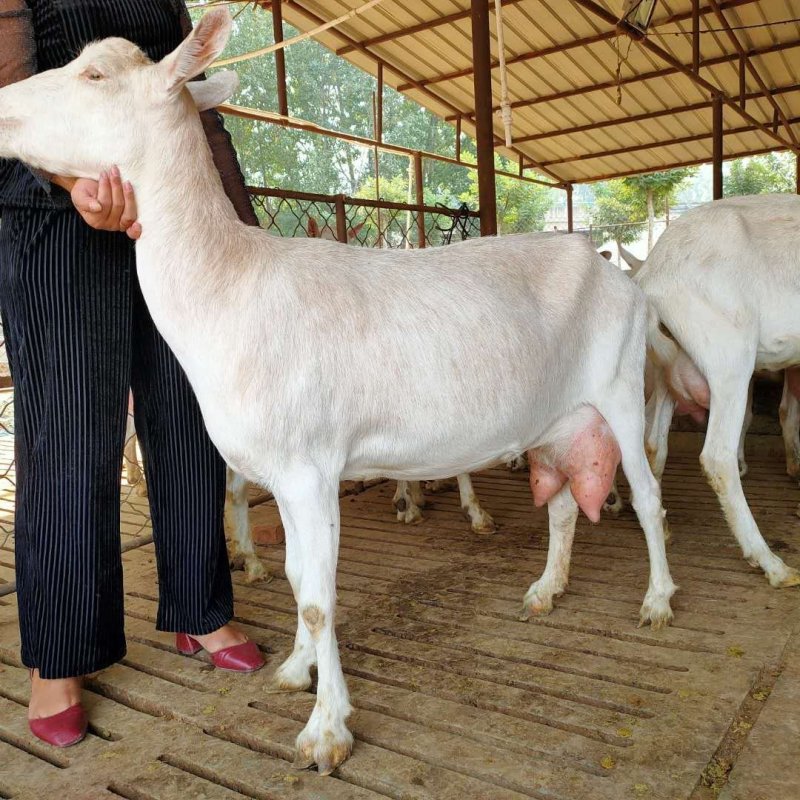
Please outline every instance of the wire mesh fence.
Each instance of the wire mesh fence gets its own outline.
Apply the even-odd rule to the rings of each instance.
[[[251,197],[262,227],[278,235],[316,237],[368,247],[404,249],[444,245],[479,235],[479,214],[464,204],[457,208],[449,208],[442,205],[428,206],[359,198],[250,187]]]
[[[288,237],[316,237],[368,247],[397,248],[413,248],[444,245],[479,235],[479,215],[465,206],[453,209],[442,206],[423,206],[345,197],[257,188],[250,188],[251,196],[262,227],[278,235]],[[16,477],[14,453],[14,400],[5,340],[0,325],[0,549],[12,550],[13,542]],[[138,466],[141,462],[129,407],[129,423],[127,427],[121,486],[121,527],[124,547],[141,539],[150,527],[150,512],[145,481]]]

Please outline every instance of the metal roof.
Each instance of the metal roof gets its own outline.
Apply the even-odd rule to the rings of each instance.
[[[585,182],[712,160],[712,91],[724,94],[724,158],[797,147],[800,118],[800,22],[778,23],[800,18],[800,0],[699,0],[700,71],[693,72],[692,0],[659,0],[646,42],[640,43],[616,32],[614,23],[622,11],[622,0],[503,0],[504,32],[509,94],[513,108],[513,146],[497,150],[558,183]],[[470,0],[384,0],[380,4],[316,36],[321,43],[371,74],[384,63],[384,81],[441,117],[454,122],[460,116],[463,132],[473,135],[473,87]],[[284,20],[305,32],[363,5],[363,0],[282,0]],[[487,0],[491,10],[494,106],[499,109],[500,87],[493,1]],[[501,117],[494,115],[498,143],[503,134]]]

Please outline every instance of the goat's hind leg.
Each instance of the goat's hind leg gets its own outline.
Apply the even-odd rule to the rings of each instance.
[[[620,492],[618,488],[616,476],[614,477],[611,488],[603,505],[603,511],[610,514],[611,516],[616,517],[624,510],[625,505]]]
[[[249,519],[249,505],[247,495],[247,480],[228,466],[226,474],[225,532],[228,548],[228,556],[231,569],[244,569],[246,582],[251,583],[267,578],[268,574],[256,553],[252,537],[252,532]]]
[[[794,393],[793,388],[796,383],[800,385],[800,368],[794,367],[785,371],[783,392],[781,400],[779,413],[783,439],[785,448],[787,475],[796,478],[800,477],[800,400]]]
[[[496,532],[496,526],[491,516],[483,510],[475,493],[469,474],[465,473],[457,476],[461,507],[465,515],[470,519],[472,531],[477,534],[490,534]]]
[[[745,477],[748,471],[748,467],[745,456],[745,445],[747,433],[753,420],[753,414],[752,410],[754,381],[751,379],[748,389],[746,410],[739,441],[737,452],[737,458],[740,477]]]
[[[578,513],[578,506],[571,492],[569,484],[565,484],[548,502],[549,539],[547,560],[545,570],[541,577],[531,585],[524,597],[520,620],[527,621],[531,616],[548,614],[553,608],[553,598],[562,594],[567,588],[572,545]]]
[[[147,484],[140,465],[137,448],[137,438],[133,415],[130,411],[127,416],[126,426],[125,441],[123,452],[123,463],[125,472],[126,480],[129,486],[134,487],[136,494],[142,497],[147,497]]]
[[[644,416],[640,393],[632,392],[624,384],[619,390],[607,397],[603,406],[598,408],[610,426],[620,448],[623,470],[631,488],[631,502],[645,535],[649,555],[650,569],[649,585],[640,613],[640,626],[649,623],[654,630],[667,625],[674,619],[669,600],[676,589],[671,577],[666,557],[664,521],[665,513],[662,507],[660,487],[649,466],[643,445],[644,437]]]
[[[329,774],[349,756],[354,741],[344,722],[351,711],[347,689],[341,667],[334,626],[336,598],[336,567],[340,526],[337,476],[326,477],[311,466],[286,471],[280,484],[273,488],[286,528],[287,551],[292,538],[297,569],[291,577],[299,612],[299,625],[305,628],[302,638],[299,630],[293,654],[278,672],[297,667],[299,657],[298,644],[305,647],[310,637],[316,657],[318,677],[315,705],[307,724],[297,737],[295,767],[303,769],[316,764],[321,775]],[[310,656],[304,655],[306,664]]]
[[[393,505],[396,509],[398,521],[408,524],[415,524],[420,522],[424,519],[421,510],[426,504],[419,481],[409,481],[399,480],[393,500]]]
[[[788,566],[772,552],[760,532],[744,495],[738,469],[737,454],[738,439],[745,414],[748,375],[742,376],[741,364],[733,364],[723,372],[716,363],[715,368],[707,370],[711,399],[708,428],[700,460],[709,483],[717,495],[726,519],[746,558],[751,565],[760,567],[765,573],[771,585],[775,587],[787,587],[800,585],[800,573]]]

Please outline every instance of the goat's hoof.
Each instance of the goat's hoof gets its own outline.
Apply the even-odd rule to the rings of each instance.
[[[767,575],[771,585],[776,588],[788,588],[796,586],[800,586],[800,573],[796,569],[785,566],[784,569],[771,575]]]
[[[406,506],[405,511],[398,510],[397,515],[398,521],[408,524],[417,524],[423,521],[424,518],[418,506]]]
[[[544,591],[535,584],[528,591],[523,600],[523,606],[519,616],[519,620],[524,622],[529,620],[533,616],[543,616],[552,612],[554,606],[553,601],[555,597],[563,594],[563,590],[555,592]]]
[[[329,775],[350,756],[353,744],[353,736],[342,723],[321,727],[310,720],[307,726],[299,735],[296,742],[296,753],[293,765],[295,769],[307,769],[316,763],[319,774],[323,776]]]
[[[506,468],[510,471],[514,472],[523,471],[527,469],[528,465],[524,454],[517,457],[506,462]]]
[[[230,570],[235,571],[241,571],[245,569],[246,563],[246,558],[244,554],[234,551],[228,550],[228,561]]]
[[[787,461],[787,475],[795,479],[800,478],[800,463],[795,462],[789,463]]]
[[[614,517],[616,517],[624,510],[624,504],[621,497],[617,493],[611,492],[607,497],[605,502],[603,505],[602,510]]]
[[[271,576],[260,561],[256,556],[249,556],[245,558],[245,564],[244,568],[245,574],[245,583],[250,584],[262,581],[267,581],[271,580]]]
[[[473,533],[481,535],[486,535],[495,533],[497,529],[495,522],[489,514],[483,512],[477,519],[472,520],[471,527]],[[468,512],[465,512],[467,517],[471,519]]]
[[[651,630],[655,631],[667,626],[672,622],[674,615],[670,606],[669,598],[664,596],[651,595],[649,591],[641,607],[638,627],[643,627],[649,623]]]
[[[743,460],[738,462],[739,475],[741,479],[746,476],[748,472],[749,468],[747,463]]]

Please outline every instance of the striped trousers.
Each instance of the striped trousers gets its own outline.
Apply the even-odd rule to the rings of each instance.
[[[148,484],[159,581],[158,629],[201,635],[221,627],[232,618],[232,593],[224,537],[225,465],[206,433],[196,399],[180,366],[155,328],[141,296],[135,270],[133,246],[124,234],[99,232],[86,225],[74,210],[5,209],[0,226],[0,307],[14,385],[17,481],[15,539],[20,631],[24,665],[38,668],[43,679],[82,675],[107,667],[125,654],[122,565],[120,551],[120,479],[129,386],[134,393],[135,417]]]

